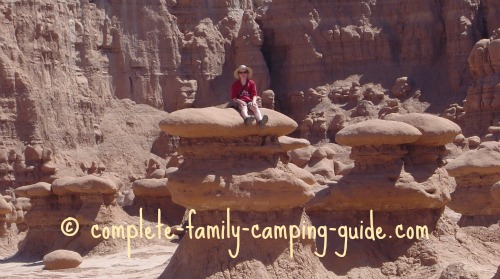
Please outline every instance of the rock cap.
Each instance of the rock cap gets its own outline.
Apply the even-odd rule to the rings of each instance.
[[[117,192],[118,186],[116,182],[109,178],[103,178],[93,175],[87,175],[80,177],[63,177],[55,180],[52,184],[52,190],[54,194],[58,195],[62,195],[68,193],[93,193],[112,194]]]
[[[39,182],[37,183],[20,187],[16,189],[15,188],[15,193],[20,196],[25,197],[30,197],[39,196],[37,197],[50,196],[52,193],[51,188],[51,184],[44,182]]]
[[[243,124],[243,120],[237,111],[231,108],[224,108],[208,107],[206,108],[191,108],[174,111],[165,119],[159,122],[160,129],[166,133],[176,136],[188,138],[225,137],[231,138],[255,135],[262,136],[268,135],[283,136],[293,132],[298,126],[296,122],[290,118],[280,113],[270,109],[260,108],[262,114],[268,115],[269,119],[265,127],[261,129],[254,122],[252,127],[248,127]]]
[[[461,133],[461,128],[455,123],[447,119],[429,114],[417,113],[401,114],[393,113],[385,116],[384,119],[406,123],[418,129],[423,135],[415,142],[411,144],[416,145],[439,146],[452,142],[455,138],[455,137]]]
[[[168,178],[161,179],[142,179],[134,181],[132,185],[132,188],[135,196],[170,196],[170,193],[167,187]]]
[[[474,173],[481,175],[500,173],[500,142],[484,142],[479,145],[478,149],[474,150],[470,150],[464,153],[446,165],[445,168],[451,176],[458,177]]]
[[[340,144],[350,146],[354,146],[373,145],[377,146],[382,145],[396,145],[412,143],[418,140],[422,134],[418,129],[408,124],[401,122],[377,119],[374,119],[361,122],[345,127],[336,134],[336,141]]]

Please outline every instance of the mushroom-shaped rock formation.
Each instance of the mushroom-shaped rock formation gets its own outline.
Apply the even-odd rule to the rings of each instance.
[[[500,141],[500,124],[499,122],[497,126],[490,126],[488,129],[488,134],[485,135],[483,139],[485,141]]]
[[[387,211],[442,208],[450,199],[449,191],[453,182],[443,169],[438,168],[436,162],[435,167],[422,173],[418,169],[408,172],[405,161],[412,159],[406,157],[408,153],[408,145],[416,143],[423,135],[416,127],[402,122],[383,120],[368,120],[347,127],[337,133],[336,141],[342,144],[352,146],[350,158],[354,161],[354,169],[336,183],[332,183],[329,187],[317,193],[316,197],[308,203],[308,211],[314,211],[331,210],[335,211],[350,210],[364,210]]]
[[[456,189],[452,194],[452,200],[448,206],[452,209],[466,216],[491,215],[500,215],[500,201],[496,200],[493,195],[497,186],[493,187],[500,179],[500,142],[482,142],[476,150],[470,150],[453,160],[445,167],[450,175],[456,178],[457,185]]]
[[[55,180],[52,184],[52,192],[62,199],[68,199],[77,196],[81,203],[81,206],[74,216],[79,221],[80,225],[92,225],[96,223],[101,224],[111,222],[113,217],[112,210],[115,204],[115,195],[122,183],[116,177],[109,175],[103,176],[87,175],[82,177],[65,177]],[[106,206],[101,208],[101,204]]]
[[[115,195],[118,189],[122,186],[122,182],[115,176],[109,173],[98,175],[88,175],[81,177],[64,177],[54,180],[52,184],[41,182],[20,187],[15,190],[17,196],[28,198],[32,208],[25,214],[24,221],[29,228],[26,238],[26,244],[30,249],[19,252],[39,257],[54,249],[67,248],[85,254],[97,245],[102,239],[93,238],[91,234],[91,226],[97,224],[101,225],[112,222],[122,211],[115,201]],[[64,235],[61,231],[61,223],[68,217],[76,218],[80,226],[78,234],[70,236]]]
[[[133,192],[135,197],[133,203],[134,208],[137,210],[142,208],[144,217],[146,220],[156,221],[158,217],[158,209],[161,210],[160,214],[166,224],[171,225],[181,224],[184,214],[185,208],[174,203],[172,201],[170,192],[167,187],[168,182],[168,178],[162,178],[158,179],[142,179],[134,181],[132,185]]]
[[[193,228],[205,229],[209,226],[218,226],[221,233],[226,234],[221,226],[247,228],[257,224],[261,230],[267,226],[272,227],[276,225],[289,227],[293,225],[310,224],[308,216],[304,214],[303,207],[306,202],[313,197],[313,186],[307,183],[303,172],[299,178],[288,165],[289,157],[286,152],[292,149],[305,146],[308,142],[283,136],[293,131],[297,125],[293,120],[275,111],[262,109],[263,113],[269,116],[268,125],[262,129],[258,127],[246,127],[238,113],[232,109],[204,108],[202,109],[187,109],[173,112],[159,124],[162,130],[175,136],[180,136],[180,145],[178,150],[185,160],[177,170],[169,174],[168,187],[173,201],[187,208],[196,210],[196,214],[191,215]],[[220,278],[245,274],[248,278],[265,277],[279,277],[293,269],[296,277],[308,277],[311,273],[324,279],[330,276],[313,253],[316,243],[311,239],[292,240],[282,237],[266,239],[252,237],[249,231],[242,230],[237,240],[233,235],[199,239],[187,232],[168,265],[161,278]],[[239,252],[235,254],[236,240],[241,246]],[[228,250],[237,256],[233,259]],[[294,257],[289,257],[292,248]]]
[[[426,160],[433,158],[433,164],[424,164],[420,161],[415,162],[409,153],[415,145],[425,135],[417,127],[403,122],[384,120],[369,120],[348,126],[338,132],[335,139],[338,143],[351,146],[350,158],[354,161],[354,167],[338,180],[317,191],[316,196],[307,203],[306,208],[313,224],[317,227],[323,226],[336,227],[346,226],[353,231],[361,226],[365,227],[376,224],[384,231],[390,231],[399,225],[406,227],[425,225],[431,232],[436,226],[437,222],[450,198],[450,190],[454,185],[453,179],[438,165],[439,157],[430,157]],[[365,239],[357,240],[356,246],[350,246],[347,254],[341,258],[328,254],[321,259],[327,270],[338,270],[345,266],[364,266],[366,257],[359,257],[360,254],[371,255],[381,250],[388,251],[401,251],[395,254],[402,253],[416,240],[407,239],[399,241],[391,237],[375,241]],[[328,251],[343,251],[341,245],[343,238],[334,235],[326,245]]]

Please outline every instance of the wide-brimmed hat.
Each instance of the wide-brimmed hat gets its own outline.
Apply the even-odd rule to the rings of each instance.
[[[253,69],[249,67],[244,65],[241,65],[237,68],[236,68],[233,74],[236,79],[239,79],[239,74],[237,73],[241,70],[247,70],[248,72],[247,78],[251,78],[253,73]]]

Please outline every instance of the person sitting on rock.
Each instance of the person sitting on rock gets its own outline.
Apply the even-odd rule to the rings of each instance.
[[[256,119],[260,127],[263,128],[268,120],[268,115],[262,115],[256,101],[257,95],[256,83],[250,79],[252,77],[253,71],[251,68],[244,65],[240,65],[234,72],[234,76],[237,80],[232,84],[231,89],[231,99],[238,105],[240,113],[244,120],[244,122],[249,128],[256,117]],[[252,111],[255,117],[248,114],[248,107]]]

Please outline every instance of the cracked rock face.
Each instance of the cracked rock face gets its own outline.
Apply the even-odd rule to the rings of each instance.
[[[466,136],[475,135],[484,136],[487,132],[488,128],[492,123],[496,125],[500,120],[500,79],[499,75],[500,71],[500,33],[498,29],[490,39],[482,39],[477,42],[472,49],[468,58],[468,63],[474,82],[469,86],[464,104],[464,109],[466,113],[464,131]]]

